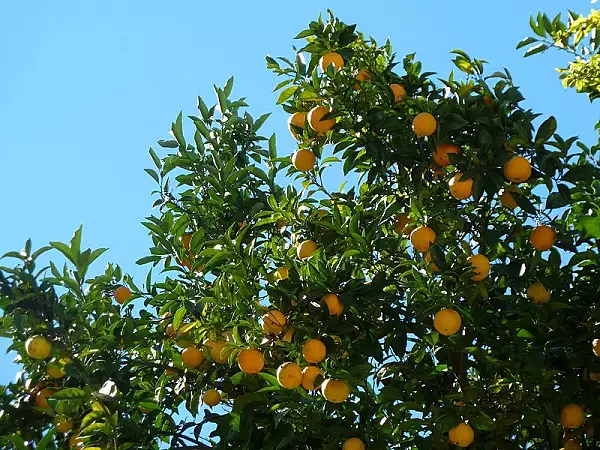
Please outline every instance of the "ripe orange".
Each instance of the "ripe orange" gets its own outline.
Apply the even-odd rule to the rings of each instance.
[[[592,347],[593,351],[596,356],[600,357],[600,339],[594,339],[592,342]]]
[[[327,352],[325,344],[321,341],[317,339],[310,339],[304,343],[302,350],[305,360],[311,363],[318,363],[325,359],[326,353]]]
[[[459,150],[457,146],[450,144],[439,144],[436,148],[433,153],[433,159],[436,164],[441,167],[448,167],[451,163],[450,159],[448,155],[451,154],[459,154]]]
[[[314,167],[316,162],[316,158],[313,152],[309,150],[303,149],[299,149],[293,154],[292,159],[292,163],[295,168],[300,171],[305,172],[312,170]]]
[[[532,231],[529,237],[530,242],[535,249],[541,251],[549,250],[554,244],[556,240],[556,233],[553,228],[545,225],[537,225]]]
[[[293,327],[291,327],[287,329],[282,338],[282,341],[287,342],[292,342],[293,333],[295,332],[295,328]]]
[[[302,369],[296,363],[290,362],[286,362],[279,366],[276,372],[277,379],[279,383],[283,388],[290,389],[294,389],[298,387],[302,382],[303,376]]]
[[[449,432],[449,440],[455,445],[462,447],[467,447],[473,442],[474,438],[474,432],[472,428],[468,424],[464,423],[460,423],[457,427],[452,428]]]
[[[341,403],[345,401],[348,397],[350,393],[349,387],[347,383],[343,380],[335,379],[328,379],[323,382],[321,387],[321,391],[326,400],[333,403]]]
[[[392,91],[394,95],[394,102],[398,102],[406,95],[406,91],[404,87],[402,85],[398,84],[390,84],[390,88]]]
[[[565,442],[562,450],[580,450],[581,446],[580,440],[576,439],[570,439]]]
[[[511,192],[506,189],[503,189],[500,193],[499,195],[500,203],[505,207],[511,210],[512,210],[516,209],[518,205],[517,204]]]
[[[534,304],[545,304],[549,302],[551,297],[551,291],[546,288],[541,282],[536,282],[529,286],[527,290],[527,294],[528,298],[532,300]]]
[[[289,272],[287,267],[281,267],[277,269],[277,278],[280,280],[284,280],[288,279]]]
[[[202,396],[202,402],[206,405],[212,408],[213,407],[217,405],[221,402],[221,395],[217,390],[213,389],[208,389]]]
[[[343,311],[343,304],[340,300],[338,296],[335,294],[330,293],[330,294],[325,295],[322,299],[326,304],[328,308],[330,316],[337,315],[341,315]]]
[[[184,349],[181,354],[183,364],[188,367],[194,368],[199,366],[203,362],[204,358],[204,354],[200,350],[193,346],[189,346]]]
[[[335,72],[344,67],[344,61],[341,55],[335,52],[329,52],[321,57],[319,62],[319,66],[323,72],[326,72],[328,67],[332,64]]]
[[[410,221],[409,215],[404,213],[396,215],[396,222],[394,226],[394,231],[398,234],[402,234],[406,236],[410,235],[410,234],[415,228],[415,226],[407,226]]]
[[[413,120],[412,124],[412,128],[418,138],[419,137],[429,136],[434,133],[437,127],[437,122],[433,115],[427,112],[423,112],[416,115]]]
[[[290,132],[294,138],[298,138],[298,134],[295,131],[292,126],[293,125],[300,128],[305,128],[306,120],[307,116],[305,112],[294,112],[288,120],[288,128]]]
[[[467,258],[467,262],[469,262],[472,266],[472,270],[474,274],[471,278],[471,280],[476,281],[481,281],[489,276],[490,270],[490,264],[489,259],[485,256],[480,254],[476,254],[471,256]]]
[[[357,438],[351,438],[344,441],[343,445],[342,450],[365,450],[365,445],[363,441]]]
[[[83,448],[83,441],[78,435],[74,434],[70,437],[69,442],[69,449],[73,450],[74,449],[79,449]]]
[[[357,82],[355,83],[353,88],[357,91],[361,89],[361,87],[360,83],[363,83],[369,81],[372,77],[370,73],[364,69],[361,69],[357,74],[355,78]]]
[[[473,179],[464,179],[462,173],[458,173],[449,180],[449,187],[451,195],[455,198],[459,200],[464,200],[472,196],[473,188]]]
[[[132,297],[132,293],[130,289],[125,286],[120,286],[115,290],[114,295],[114,297],[117,302],[118,303],[122,305],[126,302]]]
[[[527,181],[531,175],[532,171],[531,165],[527,159],[521,156],[514,156],[505,164],[503,169],[504,175],[506,179],[513,183],[519,183]]]
[[[332,129],[336,122],[336,118],[331,118],[323,120],[322,119],[325,115],[330,113],[331,111],[329,107],[321,105],[322,106],[317,106],[311,109],[308,114],[308,121],[309,125],[313,130],[317,132],[322,133],[326,132]]]
[[[600,382],[600,372],[590,372],[589,375],[590,380],[596,382]]]
[[[285,316],[280,311],[276,310],[272,310],[262,316],[263,323],[262,326],[264,332],[271,334],[280,334],[285,326],[287,321]]]
[[[29,357],[33,359],[40,360],[46,359],[50,356],[52,349],[52,344],[43,336],[34,336],[26,340],[25,349]]]
[[[55,426],[57,431],[61,433],[66,433],[72,430],[73,428],[73,422],[66,417],[64,416],[57,416],[55,420]]]
[[[298,258],[302,260],[311,257],[317,249],[317,243],[311,240],[307,240],[300,243],[297,247],[297,254]]]
[[[35,404],[39,407],[46,409],[49,409],[50,407],[46,399],[52,396],[54,392],[49,388],[44,388],[37,393],[35,397]]]
[[[564,428],[571,429],[575,429],[580,427],[584,422],[585,417],[583,407],[576,404],[567,404],[562,408],[560,416],[560,420],[561,424]]]
[[[458,332],[462,324],[462,320],[460,314],[456,310],[448,308],[444,308],[437,312],[434,317],[434,328],[441,334],[445,336],[449,336],[454,334]]]
[[[226,363],[231,352],[231,349],[226,349],[228,343],[224,341],[214,341],[206,339],[203,344],[209,348],[209,352],[212,359],[214,361],[218,364],[222,364]]]
[[[410,240],[413,246],[417,251],[422,252],[426,252],[430,248],[431,244],[435,243],[436,239],[436,234],[431,228],[424,226],[420,226],[412,231],[410,235]]]
[[[319,386],[315,386],[315,383],[318,376],[323,375],[321,369],[316,366],[308,366],[303,369],[302,374],[302,384],[303,388],[309,391],[314,390],[319,388]]]
[[[172,368],[170,367],[168,367],[165,372],[165,375],[166,373],[167,377],[170,377],[178,375],[178,372]]]
[[[263,368],[265,363],[263,354],[258,350],[254,348],[246,348],[241,351],[238,355],[238,365],[240,369],[245,373],[254,374],[260,372]]]
[[[432,262],[432,258],[430,252],[426,252],[424,257],[425,261],[430,264],[430,268],[432,272],[440,272],[440,270],[438,266],[434,263]]]

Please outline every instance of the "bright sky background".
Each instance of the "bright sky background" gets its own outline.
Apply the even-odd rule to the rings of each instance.
[[[0,191],[4,194],[0,222],[0,254],[21,248],[29,236],[36,248],[54,240],[67,241],[79,224],[84,223],[83,245],[111,248],[96,265],[96,274],[108,260],[117,262],[141,283],[147,268],[135,266],[135,261],[146,254],[150,239],[140,221],[152,211],[150,193],[155,184],[141,169],[152,166],[147,148],[167,136],[170,124],[180,110],[195,115],[196,94],[213,104],[212,84],[222,85],[232,74],[236,77],[234,96],[247,96],[254,117],[274,109],[274,113],[262,130],[266,136],[277,131],[279,154],[291,153],[295,146],[285,127],[286,115],[275,106],[276,96],[272,90],[279,80],[265,68],[265,55],[292,56],[293,37],[321,13],[326,14],[324,3],[311,0],[292,4],[274,0],[247,1],[155,0],[117,0],[91,1],[61,0],[53,2],[1,2],[0,9]],[[553,69],[566,61],[557,53],[525,59],[514,46],[529,34],[528,16],[542,8],[550,15],[566,10],[564,0],[484,2],[480,1],[372,1],[365,3],[331,0],[327,4],[345,23],[358,23],[358,28],[383,43],[389,36],[399,57],[416,51],[426,71],[434,71],[444,78],[453,67],[448,52],[456,48],[489,61],[488,72],[508,67],[526,98],[525,106],[558,118],[558,132],[565,138],[576,134],[589,144],[594,142],[598,108],[590,105],[585,96],[563,89]],[[18,369],[4,353],[8,341],[0,339],[0,384],[12,380]],[[580,13],[590,12],[589,0],[569,0],[569,8]]]

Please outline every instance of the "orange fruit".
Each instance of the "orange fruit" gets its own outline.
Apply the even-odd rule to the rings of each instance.
[[[549,250],[554,244],[556,240],[556,233],[553,228],[545,225],[537,225],[532,231],[529,237],[530,242],[535,249],[541,251]]]
[[[288,120],[288,128],[290,132],[294,138],[298,138],[298,134],[295,131],[292,125],[301,128],[305,128],[306,120],[307,116],[305,112],[294,112]]]
[[[326,72],[328,67],[332,64],[334,68],[334,72],[344,67],[344,61],[341,55],[335,52],[329,52],[321,57],[319,62],[319,66],[323,72]]]
[[[288,279],[289,272],[287,267],[281,267],[277,269],[277,278],[280,280],[284,280]]]
[[[394,95],[394,102],[398,102],[406,95],[406,91],[402,85],[398,84],[390,84],[390,88],[392,91]]]
[[[434,317],[434,328],[441,334],[445,336],[449,336],[454,334],[458,332],[462,324],[462,320],[460,314],[456,310],[448,308],[444,308],[437,312]]]
[[[117,302],[118,303],[122,305],[126,302],[132,297],[132,293],[130,289],[125,286],[120,286],[115,290],[114,295],[114,297]]]
[[[473,442],[474,438],[474,432],[472,428],[468,424],[464,423],[460,423],[457,427],[452,428],[449,432],[449,440],[455,445],[462,447],[467,447]]]
[[[569,439],[564,443],[563,450],[580,450],[581,446],[580,441],[576,439]]]
[[[311,109],[308,114],[308,121],[309,125],[313,130],[317,132],[322,133],[326,132],[332,129],[336,122],[336,118],[331,118],[323,120],[322,119],[325,115],[330,113],[331,111],[329,107],[321,105],[322,106],[317,106]]]
[[[584,422],[585,417],[583,407],[576,404],[566,404],[562,409],[560,415],[560,420],[561,424],[564,428],[571,429],[575,429],[580,427]]]
[[[490,264],[489,259],[485,256],[480,254],[476,254],[471,256],[467,258],[467,262],[469,262],[472,266],[472,271],[474,274],[471,278],[471,280],[476,281],[481,281],[489,276],[490,270]]]
[[[39,407],[46,409],[49,409],[50,407],[46,399],[52,396],[54,392],[49,388],[44,388],[37,393],[35,397],[35,404]]]
[[[188,233],[184,234],[179,238],[184,248],[185,249],[189,251],[190,249],[192,237],[192,234]]]
[[[511,210],[512,210],[516,209],[518,205],[517,204],[511,192],[506,189],[503,189],[500,193],[499,195],[500,203],[505,207]]]
[[[593,351],[596,356],[600,357],[600,339],[594,339],[592,342]]]
[[[436,148],[433,153],[433,159],[436,164],[441,167],[448,167],[451,163],[450,159],[448,155],[451,154],[459,154],[459,150],[457,146],[450,144],[439,144]]]
[[[305,172],[312,170],[314,167],[316,162],[316,158],[313,152],[309,150],[303,149],[299,149],[293,154],[292,159],[292,163],[295,168],[300,171]]]
[[[432,272],[440,272],[440,270],[438,266],[434,263],[432,262],[432,258],[430,252],[426,252],[424,257],[425,261],[430,264],[430,268]]]
[[[527,159],[521,156],[514,156],[505,164],[503,169],[504,175],[506,179],[513,183],[519,183],[527,181],[531,175],[532,171],[531,165]]]
[[[204,345],[208,347],[211,358],[218,364],[222,364],[226,363],[231,352],[231,349],[226,349],[227,342],[223,341],[219,341],[205,340]]]
[[[343,304],[340,300],[338,296],[335,294],[330,293],[330,294],[325,295],[322,299],[328,307],[329,313],[331,316],[336,315],[341,315],[343,311]]]
[[[347,383],[343,380],[335,379],[328,379],[323,382],[321,387],[321,391],[326,400],[333,403],[341,403],[345,401],[348,397],[350,393],[349,387]]]
[[[282,341],[287,342],[292,342],[293,333],[295,332],[295,328],[291,327],[287,329],[282,338]]]
[[[258,350],[254,348],[246,348],[241,351],[238,355],[238,365],[242,372],[252,374],[260,372],[263,368],[265,363],[263,354]]]
[[[34,336],[27,339],[25,345],[25,349],[29,357],[33,359],[40,360],[46,359],[50,356],[52,349],[52,344],[43,336]]]
[[[57,416],[55,420],[55,426],[57,431],[61,433],[66,433],[72,430],[73,428],[73,422],[64,416]]]
[[[325,344],[321,341],[317,339],[310,339],[305,342],[302,348],[303,355],[306,361],[313,363],[318,363],[325,359],[326,353],[327,352]]]
[[[262,317],[263,322],[262,327],[264,332],[271,334],[280,334],[285,326],[287,321],[285,316],[280,311],[276,310],[271,310]]]
[[[473,189],[473,179],[464,179],[462,173],[458,173],[449,180],[449,187],[451,195],[455,198],[459,200],[464,200],[471,197]]]
[[[306,240],[302,242],[297,246],[297,254],[298,258],[302,260],[311,257],[317,249],[317,243],[311,240]]]
[[[394,226],[394,231],[398,234],[402,234],[406,236],[410,235],[410,234],[415,228],[415,226],[407,226],[410,221],[409,215],[404,213],[396,215],[396,222]]]
[[[590,372],[589,375],[590,380],[596,382],[600,382],[600,372]]]
[[[413,120],[412,124],[412,128],[417,137],[421,137],[428,136],[432,135],[435,131],[437,127],[437,122],[433,115],[427,112],[423,112],[416,115]]]
[[[170,367],[168,367],[165,372],[168,377],[170,377],[178,375],[177,371]]]
[[[485,104],[489,106],[493,104],[494,102],[493,98],[490,96],[486,95],[482,97]]]
[[[203,362],[204,358],[204,354],[197,348],[192,346],[188,346],[182,351],[181,355],[183,364],[188,367],[194,368],[199,366]]]
[[[290,362],[286,362],[279,366],[276,372],[276,376],[279,383],[283,388],[290,389],[294,389],[298,387],[302,383],[303,375],[302,370],[296,363]]]
[[[213,407],[217,405],[221,402],[221,395],[217,390],[213,389],[208,389],[202,396],[202,402],[206,405],[212,408]]]
[[[355,83],[353,88],[357,91],[361,89],[360,83],[363,83],[368,81],[372,78],[370,73],[364,69],[361,69],[357,74],[355,78],[357,82]]]
[[[69,449],[79,449],[83,448],[83,441],[78,435],[74,434],[70,437],[69,441],[68,446],[69,444]]]
[[[534,304],[545,304],[549,302],[551,297],[551,291],[546,288],[541,282],[536,282],[529,286],[527,290],[527,294],[528,298],[532,300]]]
[[[316,366],[308,366],[303,369],[302,374],[302,383],[303,388],[309,391],[314,390],[319,388],[319,386],[315,386],[315,383],[318,376],[323,375],[321,369]]]
[[[352,438],[345,440],[343,444],[342,450],[365,450],[365,445],[363,441],[358,438]]]
[[[431,228],[424,226],[420,226],[412,231],[410,235],[410,240],[413,246],[417,251],[422,252],[426,252],[430,248],[431,244],[435,243],[436,239],[436,234]]]

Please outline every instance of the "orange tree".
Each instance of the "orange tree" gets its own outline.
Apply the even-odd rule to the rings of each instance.
[[[172,125],[172,139],[159,141],[164,157],[151,150],[157,214],[142,222],[150,231],[152,248],[138,263],[152,266],[143,283],[123,274],[120,266],[110,265],[97,277],[88,276],[88,267],[104,250],[82,250],[80,229],[68,244],[58,242],[33,252],[29,241],[23,251],[5,254],[21,261],[16,267],[1,268],[2,335],[9,337],[23,370],[15,382],[1,388],[0,441],[4,448],[156,449],[168,442],[172,448],[287,449],[445,449],[455,446],[497,449],[543,449],[593,447],[599,414],[600,347],[595,328],[598,319],[598,237],[577,226],[590,202],[580,184],[598,186],[598,169],[591,160],[569,152],[575,139],[562,139],[552,116],[532,124],[539,115],[520,106],[523,98],[507,71],[484,74],[485,62],[454,50],[453,60],[461,74],[437,82],[411,54],[397,64],[390,42],[381,45],[330,15],[327,21],[318,18],[296,37],[306,41],[292,59],[267,57],[267,66],[282,78],[278,102],[290,116],[289,129],[298,142],[295,153],[278,154],[274,135],[268,139],[257,134],[268,114],[255,119],[245,111],[245,99],[231,100],[232,81],[215,90],[218,102],[210,107],[198,97],[198,115],[189,118],[192,131],[184,132],[181,113]],[[51,249],[61,252],[67,263],[42,269],[35,265],[40,254]],[[347,187],[333,190],[329,179],[343,172]]]

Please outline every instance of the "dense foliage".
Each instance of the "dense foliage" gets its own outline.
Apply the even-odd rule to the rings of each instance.
[[[549,449],[593,446],[600,412],[600,345],[593,347],[600,311],[597,307],[600,175],[593,150],[574,151],[575,138],[565,139],[556,133],[557,121],[522,107],[524,98],[507,70],[487,74],[484,62],[456,49],[452,56],[459,72],[439,81],[410,54],[398,62],[389,41],[382,45],[330,15],[326,22],[320,18],[297,36],[304,44],[291,59],[267,57],[267,66],[280,77],[278,102],[290,116],[289,127],[299,146],[294,156],[278,154],[275,136],[263,137],[258,132],[268,115],[253,119],[243,98],[232,100],[233,78],[216,90],[217,104],[210,107],[198,97],[198,116],[191,116],[186,134],[181,113],[172,125],[172,139],[159,141],[161,151],[149,150],[155,167],[146,171],[156,182],[156,214],[143,222],[150,232],[152,248],[138,263],[152,265],[145,281],[135,281],[114,264],[94,278],[87,271],[104,250],[82,249],[80,228],[68,244],[55,242],[34,252],[28,240],[24,250],[4,255],[20,260],[17,266],[0,268],[1,334],[11,338],[23,369],[17,381],[1,388],[0,443],[6,448],[152,449],[166,442],[173,448],[288,449],[446,449],[456,444],[481,449]],[[66,264],[38,268],[38,257],[49,249],[63,254]],[[343,174],[346,184],[334,190],[331,180]]]

